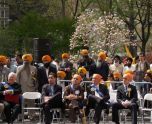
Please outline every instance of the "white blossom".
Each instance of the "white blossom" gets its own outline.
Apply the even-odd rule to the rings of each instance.
[[[128,41],[127,37],[129,33],[129,31],[125,26],[125,24],[116,14],[112,15],[107,15],[105,14],[101,16],[99,10],[90,10],[88,9],[78,17],[77,23],[76,26],[77,26],[75,31],[72,36],[70,40],[70,50],[73,50],[77,48],[80,48],[85,45],[88,45],[90,52],[91,55],[93,56],[102,50],[104,50],[112,53],[116,49],[121,46],[126,42]],[[78,57],[77,55],[76,57]]]

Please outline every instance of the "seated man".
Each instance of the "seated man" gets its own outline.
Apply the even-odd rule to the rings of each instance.
[[[60,108],[65,109],[63,108],[62,99],[62,87],[58,85],[57,84],[57,78],[56,74],[52,73],[51,72],[48,76],[48,81],[49,83],[44,85],[42,89],[42,93],[43,103],[44,101],[43,106],[45,117],[45,124],[50,124],[52,120],[52,113],[49,111],[53,108]]]
[[[10,72],[12,73],[9,73],[8,78],[8,82],[1,82],[0,85],[0,99],[2,103],[3,101],[4,107],[4,113],[6,118],[6,122],[11,123],[15,120],[20,112],[20,95],[22,91],[21,90],[21,85],[15,82],[16,80],[16,74],[14,72]]]
[[[137,100],[137,92],[136,87],[131,84],[130,83],[131,79],[132,81],[133,76],[131,74],[127,73],[128,74],[124,74],[123,77],[123,83],[122,85],[118,87],[117,92],[117,103],[114,103],[112,106],[112,121],[116,123],[116,124],[120,124],[119,121],[118,110],[121,109],[130,109],[132,112],[131,111],[132,115],[132,124],[137,124],[137,107],[138,109]]]
[[[72,123],[74,123],[75,122],[77,118],[76,117],[76,113],[79,112],[77,113],[81,112],[78,110],[82,109],[83,105],[84,91],[84,90],[80,85],[80,83],[82,80],[81,76],[77,74],[76,73],[73,77],[71,82],[73,82],[70,85],[65,88],[64,97],[65,102],[66,106],[66,107],[70,109],[69,114],[69,118]]]
[[[94,120],[96,124],[99,124],[101,116],[101,113],[102,109],[107,109],[108,107],[107,103],[108,103],[109,98],[110,98],[108,89],[107,88],[104,84],[101,84],[102,78],[102,76],[98,74],[93,74],[92,80],[92,84],[88,87],[87,93],[88,99],[88,104],[86,106],[86,116],[88,116],[89,112],[90,109],[92,108],[96,109],[95,110]]]

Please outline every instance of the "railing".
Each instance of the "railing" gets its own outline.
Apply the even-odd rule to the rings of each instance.
[[[135,81],[132,82],[130,83],[137,87],[138,90],[139,87],[137,86],[142,86],[142,88],[145,84],[146,85],[147,91],[148,92],[149,92],[148,89],[148,85],[152,85],[152,83],[150,82],[142,81],[144,82],[133,82]],[[124,82],[122,81],[103,81],[103,83],[105,83],[109,88],[110,84],[112,85],[115,84],[121,84]],[[70,82],[68,84],[72,83],[71,82],[71,80],[58,80],[59,83],[65,86],[65,82]],[[91,81],[83,81],[80,83],[84,83],[85,85],[86,88],[86,84],[91,83],[93,82]],[[115,90],[114,88],[113,90]],[[62,82],[63,82],[63,83],[62,84]]]

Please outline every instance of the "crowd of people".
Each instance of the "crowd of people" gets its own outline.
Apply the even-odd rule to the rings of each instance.
[[[138,57],[134,60],[129,57],[122,58],[117,55],[110,59],[104,51],[100,52],[96,60],[90,57],[88,49],[84,49],[80,51],[81,58],[75,62],[77,66],[75,68],[73,63],[69,61],[70,55],[67,53],[63,53],[61,56],[62,60],[59,62],[55,61],[50,55],[43,55],[41,64],[33,64],[33,59],[32,54],[23,54],[25,55],[17,54],[16,57],[16,64],[10,64],[9,60],[6,56],[0,55],[0,112],[5,115],[4,121],[8,123],[12,123],[16,119],[18,115],[21,111],[21,107],[22,99],[21,100],[22,93],[29,92],[41,92],[43,101],[42,106],[44,111],[45,119],[45,124],[50,124],[52,120],[52,114],[50,110],[53,108],[61,108],[63,114],[67,110],[65,109],[69,109],[68,113],[71,123],[75,123],[77,119],[77,114],[79,114],[81,118],[86,118],[86,122],[89,114],[90,109],[94,109],[95,113],[94,120],[96,124],[99,124],[101,117],[101,112],[104,108],[108,110],[109,106],[112,106],[112,121],[119,124],[118,109],[132,109],[132,124],[137,124],[137,116],[138,102],[137,94],[138,90],[142,97],[148,92],[152,92],[151,86],[152,80],[152,68],[150,64],[146,61],[143,53],[140,53]],[[109,102],[110,96],[109,94],[110,90],[117,90],[117,102],[111,103]],[[29,114],[29,119],[33,119],[35,115],[32,110]],[[144,81],[149,82],[148,86],[146,85],[135,83],[136,82],[142,82]],[[31,105],[31,101],[27,101],[27,105]]]

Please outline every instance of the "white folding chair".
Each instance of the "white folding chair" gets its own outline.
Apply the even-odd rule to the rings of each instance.
[[[24,124],[24,115],[25,111],[32,110],[34,110],[39,112],[39,122],[41,122],[41,116],[42,110],[41,105],[42,101],[41,97],[42,99],[41,93],[37,92],[25,92],[24,94],[23,92],[22,99],[22,121]],[[36,102],[36,106],[34,103],[33,106],[31,104],[30,106],[26,104],[25,100],[26,101],[27,100],[31,100],[32,102],[36,100],[37,100]]]
[[[142,115],[142,122],[145,123],[144,121],[145,117],[145,112],[144,114],[145,111],[150,112],[150,116],[149,119],[150,117],[150,122],[152,122],[152,93],[147,93],[144,97],[144,99],[143,104],[141,109]],[[148,103],[151,103],[151,107],[147,106],[150,105]],[[147,105],[145,105],[145,100],[146,102],[147,100]]]

